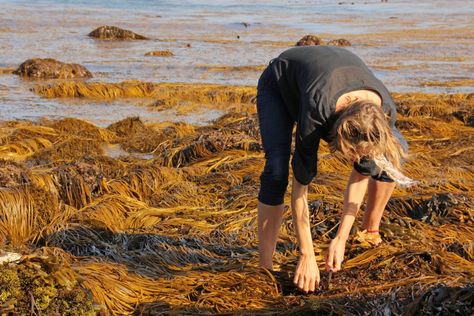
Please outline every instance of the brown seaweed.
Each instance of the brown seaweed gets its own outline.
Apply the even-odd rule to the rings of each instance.
[[[405,165],[407,175],[421,181],[417,187],[395,190],[381,223],[382,243],[374,242],[359,230],[360,218],[356,222],[347,249],[343,270],[330,276],[323,270],[321,288],[310,296],[298,292],[291,281],[298,254],[290,213],[286,211],[277,246],[274,273],[259,268],[256,231],[256,197],[264,161],[260,145],[257,116],[254,111],[246,111],[256,97],[254,88],[241,87],[169,84],[165,85],[139,83],[97,84],[68,83],[67,87],[56,84],[45,95],[60,96],[65,91],[67,96],[150,96],[170,100],[197,100],[212,107],[214,102],[235,105],[229,113],[207,126],[195,126],[179,123],[146,124],[136,117],[122,120],[104,128],[77,119],[7,122],[0,124],[0,248],[24,253],[24,260],[0,269],[0,309],[21,311],[32,307],[41,312],[73,306],[80,315],[99,310],[115,315],[210,314],[319,314],[362,315],[380,312],[405,315],[452,313],[468,313],[472,307],[474,267],[474,209],[473,130],[458,113],[472,113],[474,99],[468,95],[394,94],[400,112],[398,126],[409,142],[410,156]],[[321,143],[317,180],[308,187],[315,252],[321,269],[325,250],[336,231],[342,205],[342,195],[351,167]],[[105,144],[119,146],[125,154],[111,157],[103,149]],[[41,288],[34,283],[32,275],[44,281]],[[136,153],[149,154],[147,159],[140,158]],[[89,89],[95,94],[78,93]],[[19,276],[29,281],[22,285]]]

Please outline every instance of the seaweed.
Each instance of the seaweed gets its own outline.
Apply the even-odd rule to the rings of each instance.
[[[416,188],[396,189],[382,220],[380,236],[374,239],[359,229],[362,220],[357,219],[348,244],[342,272],[331,274],[323,271],[320,289],[311,295],[298,292],[292,283],[292,276],[297,260],[297,243],[289,210],[285,214],[275,256],[275,272],[258,268],[258,243],[256,233],[258,178],[264,165],[255,110],[246,110],[254,106],[254,88],[207,85],[132,83],[56,83],[42,92],[51,97],[149,97],[163,100],[173,107],[187,102],[211,108],[227,107],[228,113],[206,126],[167,122],[151,124],[132,116],[103,128],[78,119],[7,122],[0,124],[0,247],[25,254],[19,263],[2,266],[0,273],[0,309],[6,313],[36,313],[52,314],[66,310],[77,315],[100,313],[116,315],[210,314],[285,315],[323,314],[360,315],[383,313],[399,315],[469,313],[472,309],[474,266],[474,208],[472,154],[474,131],[464,117],[472,112],[473,99],[468,95],[394,94],[400,113],[398,126],[409,142],[410,155],[405,165],[405,173],[421,182]],[[336,232],[342,205],[342,194],[352,166],[322,143],[319,154],[318,179],[309,186],[310,217],[316,257],[322,271],[325,249]],[[103,147],[112,145],[121,148],[121,155],[110,156]],[[289,204],[289,193],[284,198]]]

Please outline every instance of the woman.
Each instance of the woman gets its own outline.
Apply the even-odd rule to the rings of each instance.
[[[293,174],[291,200],[292,213],[300,254],[294,277],[294,284],[304,292],[314,291],[320,279],[315,257],[310,229],[307,198],[307,186],[317,174],[317,152],[320,139],[329,142],[332,150],[338,150],[354,164],[345,192],[342,216],[337,234],[330,244],[326,258],[326,269],[333,271],[340,271],[346,243],[350,230],[368,187],[368,200],[362,228],[377,235],[383,211],[394,189],[394,179],[401,182],[410,180],[398,172],[408,145],[395,126],[395,105],[386,87],[374,76],[361,59],[346,49],[330,46],[302,46],[289,49],[273,60],[261,76],[258,83],[257,104],[259,123],[266,163],[260,178],[261,184],[258,200],[258,226],[260,265],[272,270],[272,259],[284,210],[283,198],[288,184],[289,166],[293,127],[296,122],[295,148],[292,160]]]

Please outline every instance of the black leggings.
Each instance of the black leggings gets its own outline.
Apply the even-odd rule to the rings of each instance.
[[[283,203],[284,197],[288,183],[289,169],[289,163],[291,150],[292,134],[294,123],[288,111],[280,94],[278,85],[270,67],[267,67],[259,79],[257,89],[257,108],[261,137],[266,160],[264,169],[260,177],[260,188],[258,199],[261,202],[268,205],[278,205]],[[361,159],[360,163],[354,162],[354,169],[365,176],[370,176],[377,181],[388,182],[394,182],[385,172],[380,173],[380,170],[371,159]],[[392,132],[400,142],[404,150],[408,151],[408,146],[406,141],[397,129],[393,128]]]
[[[258,198],[260,202],[270,205],[277,205],[282,204],[288,183],[290,154],[291,150],[292,132],[294,124],[280,94],[277,83],[269,66],[259,78],[257,89],[257,108],[261,137],[266,161],[264,169],[260,177],[261,184]]]

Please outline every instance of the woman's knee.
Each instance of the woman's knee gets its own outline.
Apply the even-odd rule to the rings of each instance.
[[[284,197],[288,183],[288,179],[284,180],[285,179],[271,179],[263,177],[263,173],[260,179],[260,185],[261,183],[258,199],[261,202],[268,205],[279,205],[283,203]]]
[[[272,205],[277,205],[282,204],[285,192],[288,185],[289,167],[289,157],[280,157],[267,160],[264,170],[260,177],[260,184],[259,201],[265,204]]]

